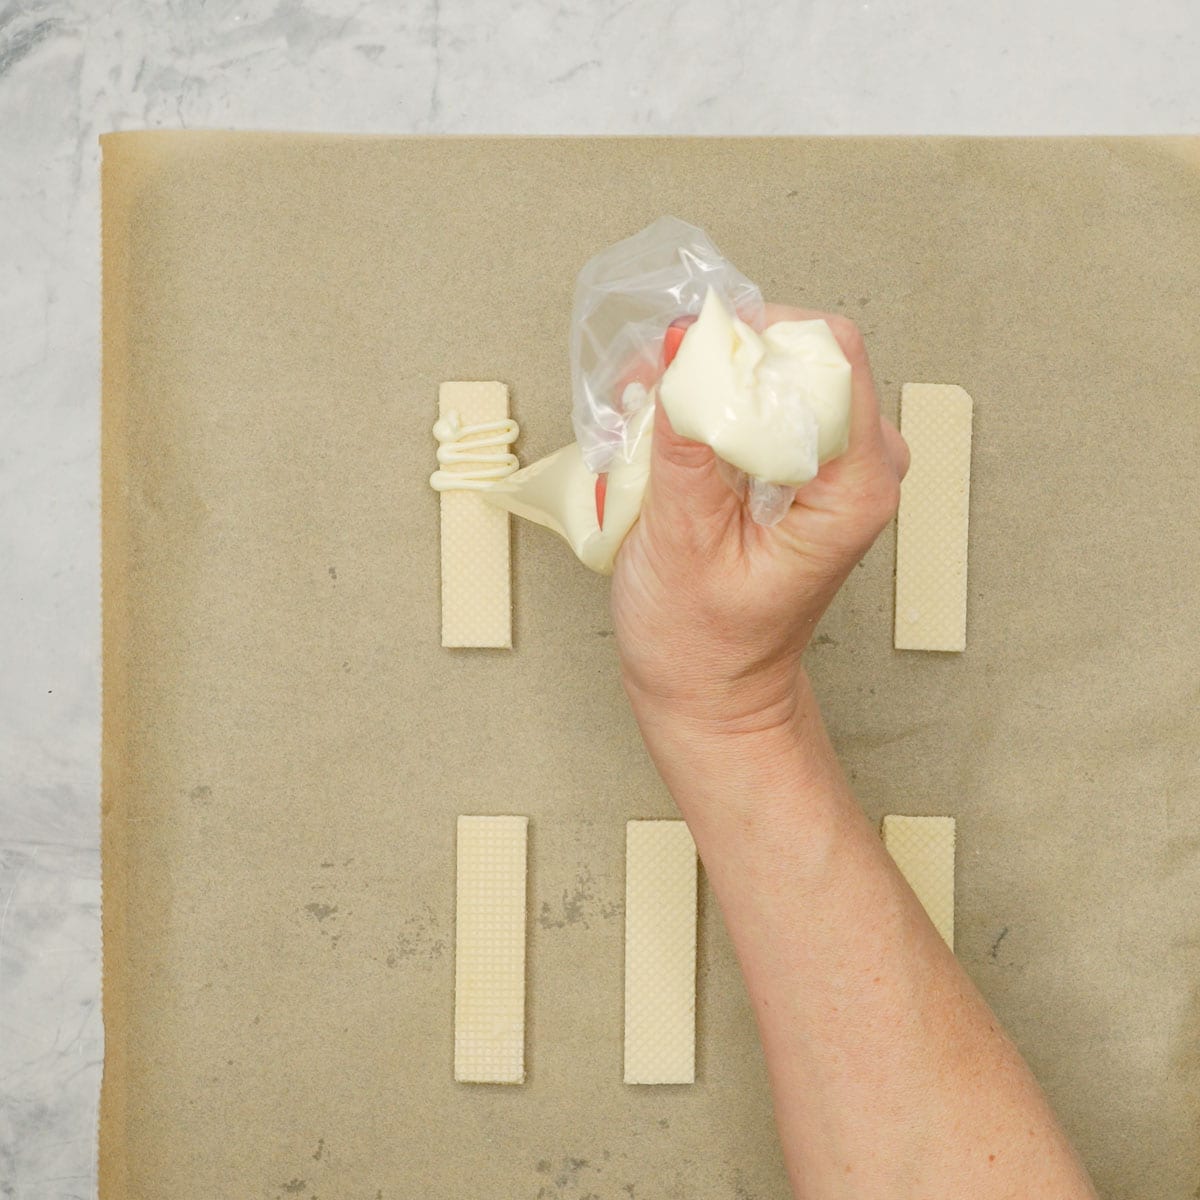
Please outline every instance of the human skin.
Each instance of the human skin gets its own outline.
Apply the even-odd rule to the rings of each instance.
[[[677,436],[658,405],[650,481],[641,516],[619,552],[613,580],[612,603],[623,681],[648,749],[691,830],[740,962],[766,1059],[785,1162],[797,1200],[908,1200],[950,1197],[1074,1200],[1096,1196],[1083,1168],[1020,1054],[929,920],[857,804],[830,743],[802,662],[816,623],[848,574],[895,514],[909,453],[896,429],[882,419],[862,337],[845,318],[769,305],[767,322],[824,316],[853,366],[850,448],[800,491],[788,516],[774,529],[754,525],[708,448]]]

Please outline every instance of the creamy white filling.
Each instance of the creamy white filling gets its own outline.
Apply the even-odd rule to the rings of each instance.
[[[509,448],[519,437],[519,426],[515,420],[509,419],[474,425],[463,425],[457,412],[451,412],[434,424],[433,433],[438,443],[437,458],[439,469],[430,477],[430,485],[435,491],[460,490],[483,490],[517,470],[520,462]]]
[[[659,385],[658,394],[677,433],[711,446],[720,458],[758,480],[797,488],[816,476],[820,463],[845,452],[849,435],[851,384],[851,367],[827,323],[819,319],[772,324],[761,335],[727,311],[721,299],[710,289],[697,322],[689,329]]]

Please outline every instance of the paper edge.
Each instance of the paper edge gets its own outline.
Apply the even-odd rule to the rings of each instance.
[[[141,149],[140,140],[103,138],[100,175],[101,295],[100,512],[101,704],[101,765],[100,844],[101,868],[101,1006],[104,1046],[97,1124],[95,1135],[99,1200],[121,1200],[130,1194],[127,1154],[127,939],[126,935],[128,858],[124,801],[128,754],[128,660],[124,651],[128,633],[130,537],[126,499],[129,484],[127,444],[128,415],[129,341],[127,312],[130,216],[136,184],[127,149]]]

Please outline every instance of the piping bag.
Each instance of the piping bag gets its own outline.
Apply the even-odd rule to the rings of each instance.
[[[479,491],[486,501],[549,528],[565,539],[585,567],[610,575],[619,547],[639,516],[649,476],[655,407],[662,402],[677,433],[710,446],[731,469],[723,474],[747,502],[753,520],[771,526],[787,515],[797,488],[814,478],[821,463],[844,452],[849,439],[851,368],[827,324],[821,320],[782,322],[766,327],[760,290],[723,258],[703,230],[672,217],[663,217],[637,234],[602,251],[585,265],[577,280],[570,330],[574,428],[577,441]]]

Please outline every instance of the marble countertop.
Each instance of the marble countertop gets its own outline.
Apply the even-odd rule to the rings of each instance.
[[[98,736],[98,134],[114,129],[220,127],[396,133],[1175,133],[1200,131],[1200,7],[1192,0],[979,3],[975,0],[752,0],[729,4],[664,0],[527,0],[504,9],[480,0],[167,0],[7,0],[0,13],[0,1199],[57,1200],[95,1195],[95,1121],[102,1049],[99,1007]]]

